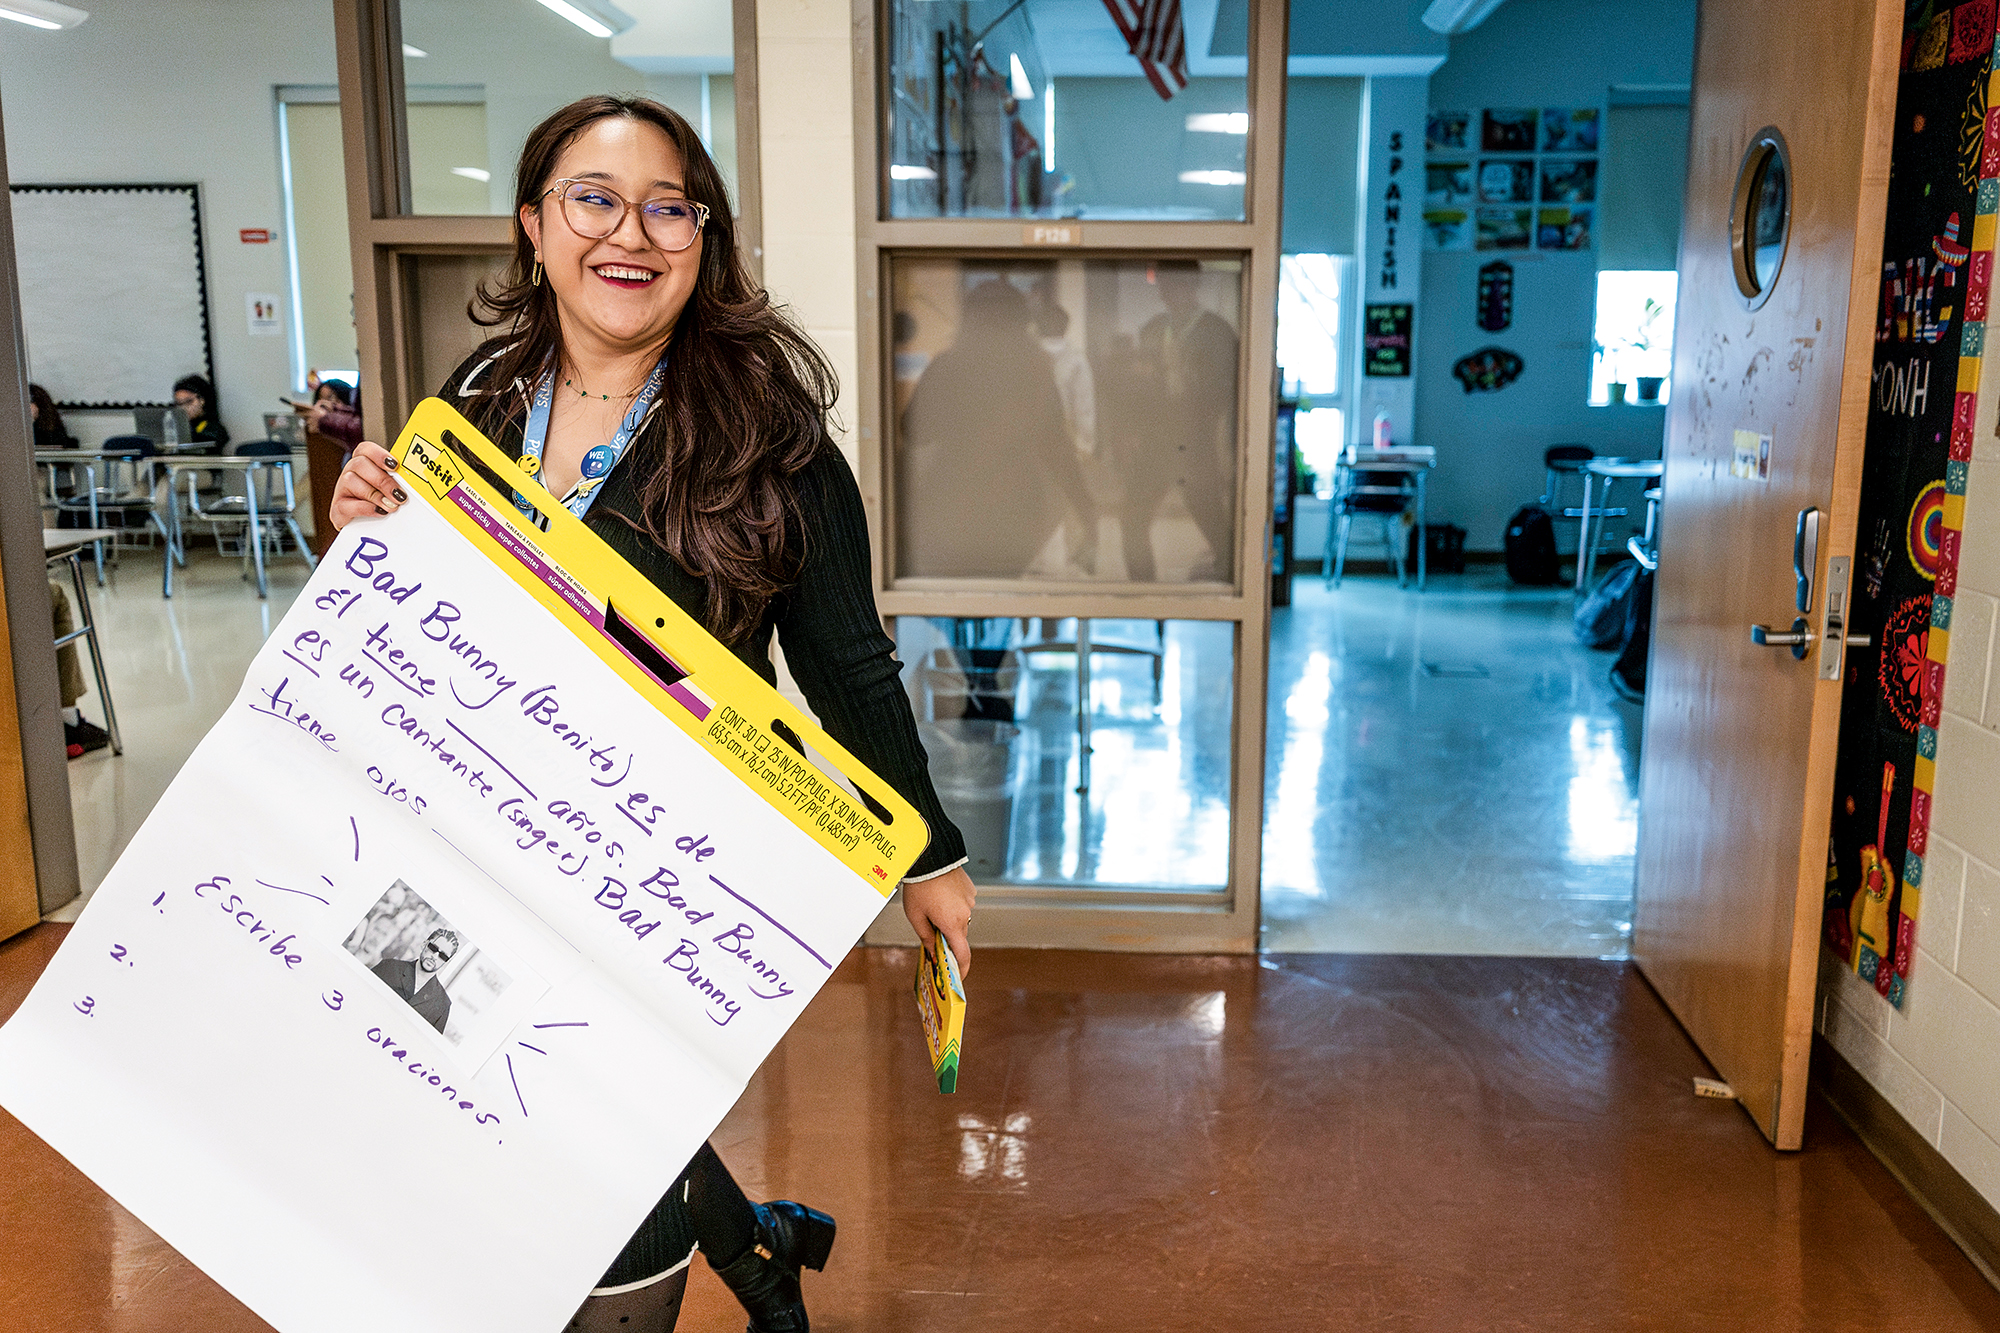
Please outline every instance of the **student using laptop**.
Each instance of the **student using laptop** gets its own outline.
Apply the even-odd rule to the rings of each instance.
[[[175,404],[186,412],[191,426],[191,441],[216,444],[219,450],[229,443],[229,434],[214,411],[214,388],[204,376],[187,374],[176,382],[173,391]]]

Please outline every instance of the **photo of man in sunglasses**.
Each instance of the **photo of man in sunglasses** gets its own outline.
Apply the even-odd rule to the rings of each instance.
[[[416,960],[383,958],[372,968],[373,973],[387,984],[440,1033],[444,1032],[451,1005],[451,1000],[439,975],[442,968],[459,951],[460,939],[453,930],[439,929],[432,932]]]

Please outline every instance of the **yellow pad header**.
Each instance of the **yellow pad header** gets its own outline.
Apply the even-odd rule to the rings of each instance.
[[[647,701],[885,898],[889,896],[929,841],[929,829],[914,808],[769,685],[439,398],[419,403],[392,452],[405,476],[422,485],[411,488],[548,610]],[[549,523],[545,532],[528,523],[509,496],[499,493],[454,452],[462,448],[534,505]]]

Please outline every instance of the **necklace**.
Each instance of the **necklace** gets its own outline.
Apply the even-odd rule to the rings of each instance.
[[[572,379],[566,378],[563,385],[577,392],[581,398],[597,397],[602,401],[611,401],[614,395],[602,394],[592,395],[588,391],[574,383]],[[615,396],[620,399],[636,398],[641,389],[636,389],[632,391]]]

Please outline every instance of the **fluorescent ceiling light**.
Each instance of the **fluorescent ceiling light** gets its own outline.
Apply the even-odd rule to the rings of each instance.
[[[428,52],[406,42],[402,48],[405,58],[428,58]]]
[[[75,27],[88,19],[89,12],[52,0],[0,0],[0,18],[13,21],[44,30],[60,30]]]
[[[634,26],[634,20],[616,8],[599,0],[538,0],[542,5],[580,28],[594,37],[609,38],[629,30]]]
[[[480,182],[490,182],[491,174],[489,170],[475,167],[462,166],[450,168],[452,174]]]
[[[1245,112],[1231,113],[1197,113],[1188,115],[1184,121],[1187,131],[1247,135],[1249,126],[1249,114]]]
[[[1222,186],[1240,186],[1246,184],[1246,174],[1240,171],[1218,170],[1198,170],[1181,172],[1178,178],[1181,183],[1217,185]]]
[[[1011,94],[1015,101],[1033,100],[1036,94],[1017,53],[1009,53]]]
[[[892,164],[889,169],[890,179],[899,181],[918,180],[935,180],[937,176],[935,170],[924,166],[897,164]]]
[[[1503,0],[1433,0],[1422,16],[1422,23],[1431,30],[1448,35],[1462,34],[1478,26],[1501,4]]]

